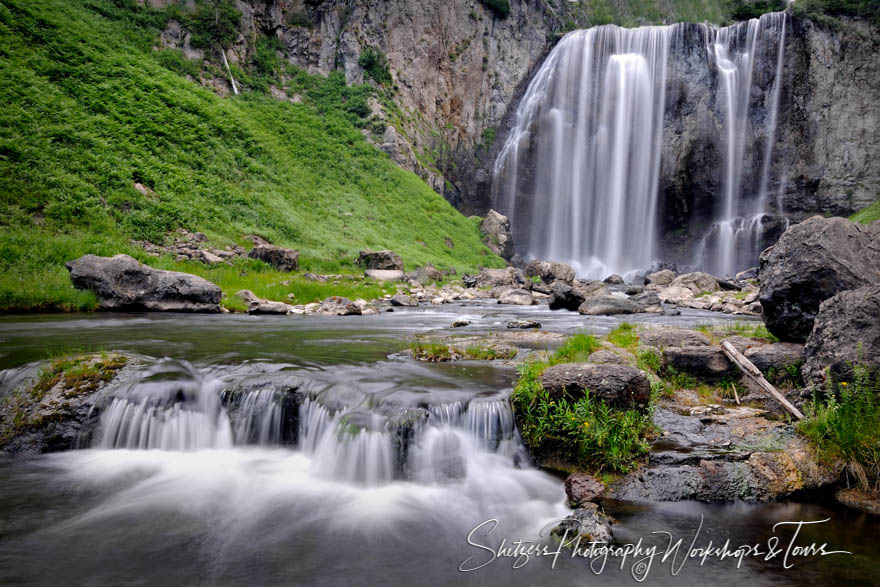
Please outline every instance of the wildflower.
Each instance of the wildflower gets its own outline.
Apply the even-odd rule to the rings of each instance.
[[[586,420],[583,424],[584,428],[589,427],[589,422],[586,422]]]
[[[842,387],[843,386],[847,386],[847,382],[844,381],[840,383]]]

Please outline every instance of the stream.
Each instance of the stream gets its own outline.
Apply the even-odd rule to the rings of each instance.
[[[509,555],[518,540],[537,541],[549,524],[568,515],[562,480],[532,466],[521,443],[508,402],[516,371],[506,362],[423,363],[406,354],[412,336],[486,333],[505,329],[507,319],[533,319],[549,332],[605,334],[621,320],[536,307],[514,307],[485,302],[402,309],[376,316],[353,317],[145,314],[0,316],[0,397],[37,374],[44,360],[63,351],[120,350],[137,357],[125,376],[105,387],[106,404],[81,449],[47,455],[0,457],[0,584],[171,585],[531,585],[638,584],[633,574],[651,585],[730,585],[877,584],[880,579],[880,519],[824,503],[714,504],[687,502],[645,504],[605,503],[618,545],[641,543],[642,554],[573,557],[569,549],[557,555],[496,556],[503,538]],[[683,310],[681,316],[639,315],[640,320],[684,326],[735,319],[729,315]],[[693,548],[757,546],[762,555],[684,557],[693,540]],[[661,560],[670,539],[683,541],[677,556]],[[465,329],[449,327],[459,317],[471,321]],[[826,521],[799,527],[774,523]],[[816,544],[811,553],[788,547]],[[547,541],[545,553],[559,549],[555,542]],[[652,559],[645,554],[652,545],[660,552]]]

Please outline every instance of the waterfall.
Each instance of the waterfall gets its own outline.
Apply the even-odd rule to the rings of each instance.
[[[761,229],[766,214],[784,55],[786,13],[773,13],[729,27],[717,28],[706,25],[682,25],[625,29],[610,25],[572,32],[563,37],[541,65],[517,107],[514,124],[494,164],[491,206],[509,216],[519,252],[527,257],[570,262],[581,277],[601,278],[611,273],[629,274],[649,267],[658,255],[658,217],[661,168],[668,65],[684,27],[701,27],[705,56],[706,78],[718,86],[705,88],[715,93],[714,114],[724,135],[709,137],[718,141],[723,160],[711,234],[716,241],[700,248],[714,256],[697,259],[700,265],[728,274],[745,262],[736,250],[748,250],[748,263],[756,261],[751,248],[739,245],[737,239],[753,242],[763,237],[747,231]],[[764,83],[769,75],[755,67],[772,49],[775,66],[769,97],[756,115],[754,81],[760,74]],[[750,142],[763,133],[763,147],[758,154]],[[683,50],[673,58],[687,60],[687,50]]]

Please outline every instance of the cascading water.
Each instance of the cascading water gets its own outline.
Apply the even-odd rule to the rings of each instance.
[[[492,207],[510,216],[514,238],[522,254],[530,258],[544,258],[570,262],[582,277],[601,278],[613,272],[625,275],[649,267],[658,255],[658,218],[664,124],[669,59],[687,59],[688,49],[679,45],[685,27],[698,26],[705,43],[705,66],[716,72],[705,76],[717,84],[714,107],[723,135],[719,143],[723,161],[715,209],[715,221],[700,247],[696,263],[721,274],[757,261],[756,249],[767,232],[767,211],[784,57],[786,13],[772,13],[730,27],[716,28],[707,25],[678,25],[629,29],[607,26],[569,33],[555,47],[532,80],[517,108],[515,123],[495,162],[492,192]],[[762,86],[772,85],[770,92],[756,92],[753,80],[760,76]],[[772,60],[776,68],[771,73],[754,65]],[[759,136],[763,149],[751,145]]]
[[[664,107],[665,67],[669,45],[671,27],[648,27],[632,29],[605,26],[567,34],[550,54],[529,87],[517,111],[516,125],[495,163],[492,205],[510,215],[516,241],[528,243],[528,256],[568,261],[583,275],[599,277],[610,272],[626,273],[649,265],[654,256],[660,144]],[[531,209],[521,210],[527,202]]]

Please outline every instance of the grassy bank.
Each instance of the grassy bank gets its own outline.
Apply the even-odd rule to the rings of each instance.
[[[244,260],[225,270],[149,257],[129,242],[134,239],[161,243],[178,227],[205,232],[212,246],[249,245],[244,235],[257,234],[274,243],[299,249],[304,270],[340,273],[355,272],[353,261],[360,249],[394,249],[411,269],[429,262],[442,269],[453,266],[460,271],[503,264],[482,245],[476,225],[459,214],[415,175],[401,170],[362,137],[361,129],[370,129],[369,97],[388,88],[346,86],[340,72],[327,77],[311,76],[280,62],[270,46],[253,65],[235,71],[247,90],[237,97],[220,97],[191,78],[211,75],[211,64],[188,61],[179,52],[153,50],[167,16],[123,0],[0,0],[0,310],[84,310],[95,306],[92,294],[71,290],[63,263],[85,253],[107,255],[124,252],[154,266],[196,272],[215,281],[227,293],[243,287],[274,299],[292,292],[302,302],[327,294],[333,286],[294,280],[290,291],[272,285],[282,280],[267,267]],[[299,101],[278,101],[267,94],[270,85],[280,88]],[[135,182],[147,187],[145,195],[134,188]]]
[[[879,200],[854,214],[850,218],[850,220],[864,224],[868,224],[877,220],[880,219],[880,200]]]

